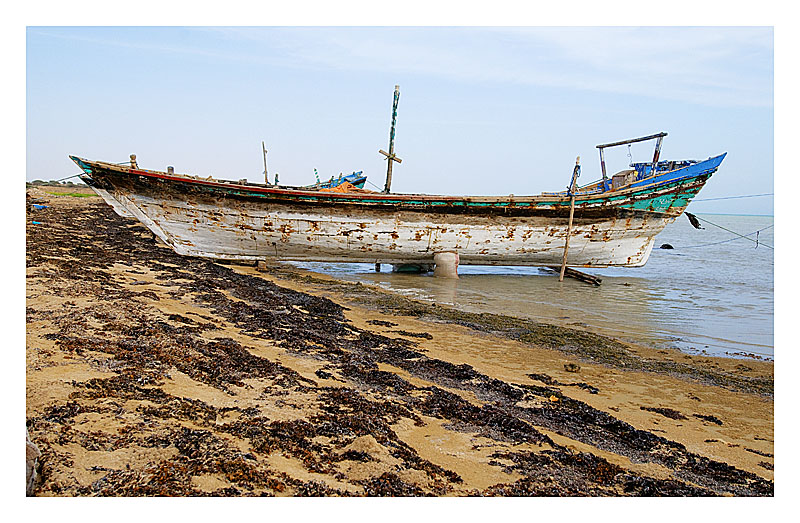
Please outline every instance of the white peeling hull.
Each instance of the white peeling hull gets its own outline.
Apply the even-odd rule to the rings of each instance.
[[[561,264],[567,227],[566,220],[536,217],[497,217],[467,216],[401,211],[384,218],[356,210],[327,209],[323,212],[301,211],[291,206],[239,201],[220,204],[158,199],[115,191],[110,197],[180,254],[228,260],[256,261],[265,259],[331,262],[406,263],[431,263],[436,252],[458,252],[460,264],[487,265],[521,265],[540,266]],[[577,222],[573,225],[567,262],[571,267],[643,266],[650,255],[656,234],[676,217],[642,214],[628,218],[586,223]]]
[[[136,216],[124,206],[113,196],[107,191],[98,187],[90,186],[90,188],[108,204],[120,217],[133,218]]]

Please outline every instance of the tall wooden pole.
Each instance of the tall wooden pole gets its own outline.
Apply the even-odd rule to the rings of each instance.
[[[577,179],[580,174],[580,158],[578,155],[573,173],[569,190],[570,196],[570,211],[567,232],[565,242],[564,251],[560,273],[559,282],[563,281],[565,272],[571,231],[573,223],[575,200],[575,192]]]
[[[397,110],[399,99],[399,85],[396,85],[394,92],[392,115],[389,143],[389,153],[379,149],[380,153],[386,156],[388,164],[387,167],[387,174],[384,193],[389,193],[391,188],[393,162],[402,163],[402,160],[394,155],[394,145]]]
[[[264,165],[264,174],[265,184],[269,185],[267,166],[267,151],[265,147],[264,141],[262,141],[262,149]]]

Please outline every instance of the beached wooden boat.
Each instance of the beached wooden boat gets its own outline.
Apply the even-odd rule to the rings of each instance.
[[[129,166],[70,157],[84,172],[82,179],[119,212],[133,215],[179,254],[226,260],[255,261],[272,259],[332,262],[358,262],[404,264],[429,264],[441,253],[455,253],[459,264],[552,266],[561,264],[569,228],[569,247],[566,264],[573,267],[644,266],[653,248],[655,237],[666,225],[678,217],[719,166],[726,154],[699,161],[658,161],[662,134],[599,146],[604,179],[569,191],[531,196],[447,196],[367,192],[337,193],[245,182],[235,182],[140,169],[134,159]],[[659,139],[653,162],[632,164],[628,170],[606,177],[603,148],[654,138]],[[574,221],[570,227],[570,207],[574,200]]]

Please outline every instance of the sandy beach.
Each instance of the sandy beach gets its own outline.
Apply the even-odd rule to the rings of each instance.
[[[26,321],[26,421],[30,439],[39,449],[34,496],[772,496],[774,491],[773,362],[700,356],[627,344],[602,335],[497,315],[472,313],[416,301],[369,286],[345,282],[277,263],[262,269],[177,256],[135,220],[121,218],[87,189],[42,187],[28,190]]]

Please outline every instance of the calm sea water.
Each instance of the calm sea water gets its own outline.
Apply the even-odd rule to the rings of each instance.
[[[496,313],[600,332],[625,340],[661,348],[677,348],[686,352],[735,357],[752,356],[774,359],[774,251],[766,246],[774,247],[774,218],[769,216],[718,215],[706,214],[697,217],[754,239],[758,230],[758,245],[708,223],[702,223],[704,230],[694,229],[684,215],[657,236],[653,252],[645,267],[624,269],[588,269],[584,271],[604,278],[602,286],[596,287],[568,278],[559,283],[558,276],[532,267],[460,266],[458,280],[447,280],[425,275],[391,273],[388,265],[378,274],[370,264],[295,263],[300,267],[348,280],[376,285],[417,299],[449,304],[468,311]],[[674,250],[658,249],[664,243],[672,244]]]

